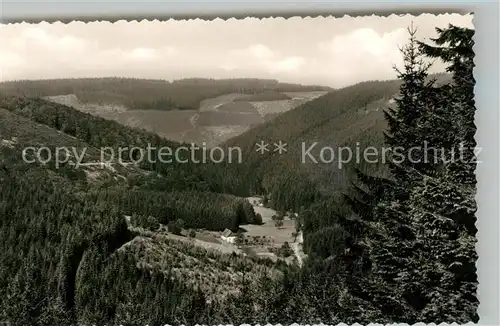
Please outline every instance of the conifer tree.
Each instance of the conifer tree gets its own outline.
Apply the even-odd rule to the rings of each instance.
[[[440,88],[444,109],[431,111],[427,120],[429,126],[438,126],[442,120],[450,121],[452,133],[446,134],[441,143],[445,155],[438,160],[433,173],[423,174],[422,181],[416,184],[412,190],[409,202],[409,222],[415,231],[417,250],[409,257],[414,263],[415,268],[409,273],[401,276],[400,283],[407,289],[420,287],[422,301],[418,311],[418,319],[425,322],[453,322],[464,323],[478,320],[476,291],[477,279],[475,264],[477,257],[475,250],[476,235],[475,218],[476,206],[475,199],[475,168],[473,147],[475,146],[474,135],[475,128],[473,118],[475,113],[473,88],[474,82],[472,72],[474,55],[473,51],[472,30],[451,25],[446,29],[437,29],[439,37],[432,40],[437,46],[420,43],[421,49],[431,57],[438,57],[449,64],[447,71],[453,74],[453,82]],[[439,139],[439,130],[430,129],[425,131],[430,138]],[[463,156],[458,156],[445,152],[463,147]]]
[[[401,83],[399,90],[399,96],[395,98],[396,108],[384,110],[384,115],[388,125],[388,130],[384,132],[385,140],[385,147],[389,149],[387,161],[391,174],[391,179],[370,176],[355,168],[356,183],[355,181],[351,190],[352,194],[344,195],[345,201],[351,208],[355,212],[366,220],[374,220],[375,205],[383,198],[387,200],[395,200],[402,202],[408,198],[407,189],[417,176],[408,172],[408,168],[425,169],[422,154],[415,155],[413,148],[422,147],[422,140],[418,131],[419,125],[430,103],[434,99],[432,89],[432,81],[428,82],[428,70],[430,66],[425,60],[416,37],[417,30],[412,24],[408,29],[409,39],[408,44],[400,49],[403,59],[404,70],[394,67]]]
[[[390,131],[386,142],[391,146],[418,146],[419,142],[426,141],[443,152],[430,162],[402,164],[389,163],[395,181],[384,189],[383,195],[373,200],[374,206],[373,219],[367,223],[370,259],[373,266],[367,282],[363,284],[363,289],[350,288],[359,295],[368,295],[371,301],[395,322],[456,322],[463,323],[477,320],[475,291],[477,278],[475,271],[475,190],[474,163],[453,157],[453,151],[468,143],[464,156],[470,159],[474,157],[473,149],[474,115],[472,66],[473,62],[472,39],[473,31],[451,26],[447,29],[438,30],[439,37],[433,40],[438,46],[419,43],[418,50],[427,56],[440,59],[450,64],[448,71],[453,74],[453,83],[437,87],[417,81],[420,75],[414,73],[412,53],[403,51],[406,72],[399,75],[403,82],[397,110],[388,115]],[[406,48],[417,52],[415,45]],[[418,43],[412,37],[409,43]]]
[[[473,149],[476,145],[474,137],[476,130],[474,122],[475,109],[474,92],[475,80],[473,76],[474,60],[473,42],[474,30],[468,28],[458,27],[450,24],[447,29],[435,28],[439,37],[431,39],[434,45],[427,44],[423,42],[418,42],[420,50],[427,56],[433,58],[439,58],[448,65],[446,71],[452,74],[452,84],[442,88],[448,92],[446,99],[449,109],[448,111],[455,127],[452,134],[455,138],[454,146],[455,154],[460,151],[462,155],[459,160],[454,160],[450,167],[457,182],[471,184],[476,184],[476,179],[474,174],[476,163]]]

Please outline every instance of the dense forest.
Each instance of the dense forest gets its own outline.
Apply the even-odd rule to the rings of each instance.
[[[165,320],[179,323],[205,320],[194,307],[199,306],[202,311],[211,311],[204,294],[176,276],[174,281],[168,275],[175,272],[164,268],[164,262],[157,267],[140,265],[145,252],[134,250],[117,250],[137,235],[137,229],[157,230],[160,223],[179,228],[200,228],[218,230],[226,228],[237,229],[240,224],[259,223],[250,204],[241,198],[207,191],[177,191],[174,187],[167,190],[161,186],[159,180],[168,185],[172,180],[146,174],[139,167],[106,171],[86,169],[58,168],[52,164],[26,164],[19,153],[26,145],[43,144],[54,149],[57,144],[79,148],[90,146],[79,139],[1,108],[0,113],[0,134],[3,141],[0,147],[0,206],[2,246],[2,261],[6,262],[0,270],[2,276],[0,310],[0,320],[22,325],[85,324],[98,321],[139,323]],[[210,260],[204,268],[211,267],[215,276],[224,274],[222,267],[234,265],[234,270],[259,267],[264,270],[270,264],[229,256]],[[147,298],[161,294],[161,302],[142,304]],[[193,257],[197,248],[182,247],[176,252],[187,252]],[[129,227],[124,216],[131,214],[134,228]],[[99,177],[89,180],[86,173],[99,172]],[[98,151],[88,151],[90,158],[97,158]],[[106,299],[111,294],[116,296],[112,303]],[[95,284],[102,284],[101,290],[95,292]],[[158,311],[143,310],[147,307]],[[122,291],[129,288],[129,294]]]
[[[321,86],[281,83],[275,80],[259,79],[197,79],[197,78],[177,80],[171,82],[164,80],[151,80],[127,78],[76,78],[74,79],[39,80],[28,80],[0,82],[0,91],[7,95],[34,97],[75,94],[79,100],[85,103],[101,104],[99,103],[122,105],[130,109],[152,110],[171,110],[198,109],[201,101],[229,93],[256,94],[264,92],[281,92],[330,90],[330,88]]]
[[[36,145],[90,147],[89,160],[95,159],[98,147],[182,146],[158,136],[37,98],[52,92],[51,83],[24,82],[3,84],[0,104],[0,262],[0,310],[0,320],[16,325],[67,325],[110,324],[139,325],[240,323],[355,323],[477,322],[475,229],[474,96],[472,30],[451,26],[436,30],[438,36],[428,44],[415,40],[415,30],[409,28],[410,42],[401,50],[405,63],[396,80],[366,82],[336,90],[296,108],[227,142],[225,146],[240,146],[245,156],[243,164],[148,163],[102,170],[58,168],[50,164],[24,164],[20,154],[23,147]],[[179,229],[236,230],[242,225],[261,222],[250,204],[240,197],[262,194],[265,204],[280,210],[298,212],[296,228],[304,234],[304,249],[308,256],[303,267],[234,254],[216,254],[187,242],[168,241],[159,230],[160,224],[168,226],[169,232],[178,233]],[[300,142],[316,142],[321,146],[402,147],[404,154],[425,142],[444,151],[430,162],[401,160],[389,154],[385,164],[362,162],[338,167],[337,161],[326,165],[300,162]],[[203,98],[221,91],[249,93],[248,81],[231,80],[224,86],[211,80],[195,79],[161,84],[182,91],[174,101],[178,107],[196,105]],[[257,154],[254,147],[257,140],[288,142],[287,155]],[[137,89],[138,100],[145,98],[133,80],[101,79],[111,94],[119,96],[121,90]],[[83,80],[54,83],[54,89],[68,86],[67,93],[94,92],[93,83]],[[429,76],[429,60],[438,58],[448,64],[447,75]],[[270,83],[261,87],[284,92],[296,86]],[[461,151],[466,160],[452,160],[453,153]],[[192,85],[202,86],[203,91],[193,91]]]

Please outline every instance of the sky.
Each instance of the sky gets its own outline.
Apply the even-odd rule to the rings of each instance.
[[[417,38],[425,42],[436,36],[435,27],[445,27],[451,24],[473,28],[472,15],[447,14],[439,15],[423,14],[419,16],[407,15],[382,17],[372,16],[358,17],[274,18],[258,19],[254,18],[204,21],[199,19],[194,20],[142,21],[94,22],[50,23],[28,24],[24,23],[0,24],[0,80],[39,79],[89,77],[131,77],[169,80],[194,77],[207,78],[270,78],[285,82],[341,87],[368,80],[382,80],[395,78],[394,65],[401,66],[402,61],[399,48],[408,41],[407,27],[412,23],[418,29]],[[444,65],[438,61],[432,68],[434,72],[443,71]]]

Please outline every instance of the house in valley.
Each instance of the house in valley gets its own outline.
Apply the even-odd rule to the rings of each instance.
[[[230,230],[229,229],[225,229],[222,233],[221,235],[221,239],[226,242],[234,244],[236,239],[236,235]]]

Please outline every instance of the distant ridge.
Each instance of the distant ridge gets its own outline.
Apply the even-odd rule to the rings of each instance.
[[[75,94],[82,103],[122,105],[130,109],[182,110],[189,109],[198,109],[201,101],[230,93],[255,94],[267,91],[285,92],[306,91],[318,91],[331,90],[331,88],[322,86],[282,83],[276,80],[264,79],[209,79],[195,78],[176,80],[172,82],[164,80],[106,77],[108,78],[83,78],[61,79],[33,80],[9,81],[0,83],[0,91],[7,95],[34,97],[40,97]]]

